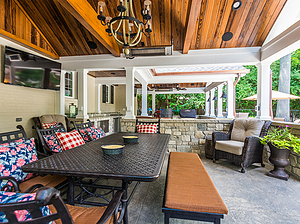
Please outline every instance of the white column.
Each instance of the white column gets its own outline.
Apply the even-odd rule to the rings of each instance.
[[[152,115],[154,115],[156,108],[155,109],[156,105],[155,103],[156,103],[155,99],[156,101],[155,97],[156,99],[156,94],[154,93],[152,93]]]
[[[208,91],[204,94],[206,94],[205,97],[206,95],[205,100],[205,116],[209,116],[209,111],[210,107],[209,109],[210,103],[208,100],[210,95],[209,93],[211,92]]]
[[[65,115],[65,75],[66,71],[65,70],[61,70],[60,83],[60,105],[59,103],[60,110],[59,110],[61,115]]]
[[[125,119],[135,119],[134,110],[134,70],[136,69],[132,68],[126,68],[126,107],[127,107]]]
[[[148,116],[147,109],[147,83],[142,83],[142,111],[141,116]]]
[[[211,89],[213,90],[210,90],[210,115],[211,117],[215,117],[215,110],[214,99],[213,101],[215,89]]]
[[[258,64],[257,65],[257,103],[258,109],[256,118],[266,120],[271,120],[270,111],[270,81],[271,83],[270,76],[270,63],[266,62],[262,62]]]
[[[96,96],[96,101],[95,103],[96,107],[96,111],[97,113],[101,113],[101,105],[100,107],[101,103],[101,84],[99,84],[95,86],[96,90],[95,89]]]
[[[75,117],[78,118],[88,119],[89,117],[87,114],[87,76],[88,70],[84,69],[79,69],[75,70],[78,72],[78,115]]]
[[[223,113],[222,106],[222,101],[223,99],[221,98],[222,94],[222,89],[223,85],[219,85],[218,87],[217,94],[218,98],[217,96],[217,117],[219,117],[219,118],[223,117],[222,111]]]
[[[234,91],[233,90],[233,86],[234,78],[232,79],[227,81],[227,118],[234,118],[233,107],[233,100],[234,96],[233,95]]]

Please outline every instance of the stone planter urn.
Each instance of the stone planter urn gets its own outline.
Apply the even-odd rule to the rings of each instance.
[[[274,169],[269,172],[268,175],[269,176],[274,177],[280,179],[282,179],[287,181],[289,178],[289,176],[284,170],[285,167],[290,165],[289,157],[290,153],[290,149],[282,149],[278,148],[270,143],[271,142],[268,142],[268,146],[270,147],[271,154],[269,158],[269,161],[274,165]]]

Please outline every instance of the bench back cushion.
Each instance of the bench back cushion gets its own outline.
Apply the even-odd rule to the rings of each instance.
[[[245,138],[248,136],[259,137],[261,130],[264,124],[264,122],[263,120],[255,119],[236,119],[234,122],[233,129],[231,135],[231,140],[239,141],[244,142]]]
[[[166,189],[165,202],[165,207],[175,209],[190,211],[210,213],[227,214],[228,211],[223,201],[213,183],[197,153],[170,152]]]

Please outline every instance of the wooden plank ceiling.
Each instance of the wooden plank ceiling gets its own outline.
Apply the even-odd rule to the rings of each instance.
[[[174,50],[182,51],[186,54],[189,50],[204,49],[225,48],[248,47],[262,46],[263,43],[287,0],[242,0],[242,6],[237,10],[232,10],[232,4],[237,0],[152,0],[151,9],[152,18],[151,25],[153,31],[149,37],[143,36],[142,41],[146,47],[149,46],[173,45]],[[94,16],[97,9],[98,0],[34,0],[28,1],[18,0],[14,0],[27,17],[32,23],[32,27],[26,27],[28,30],[34,27],[40,32],[42,37],[49,46],[45,48],[55,51],[60,56],[92,55],[99,54],[107,54],[113,51],[106,46],[112,41],[106,36],[104,37],[102,28],[99,30],[95,21],[99,22]],[[106,16],[116,17],[117,13],[116,8],[120,0],[104,0],[106,4]],[[141,11],[144,0],[133,0],[135,13],[138,19],[142,20]],[[233,36],[231,40],[227,41],[222,41],[222,35],[227,32],[232,32]],[[19,32],[20,27],[14,27],[14,30],[4,28],[3,20],[0,24],[0,28],[12,33]],[[1,10],[5,10],[5,14],[11,13],[10,17],[14,18],[19,10],[11,11],[7,12],[7,7],[0,6]],[[28,39],[29,32],[33,39],[35,35],[34,32],[25,31],[18,36]],[[92,41],[96,43],[97,49],[92,49],[88,46],[87,41]],[[90,16],[84,14],[86,11],[77,6],[82,3]],[[7,0],[3,2],[13,2],[13,0]],[[118,50],[114,50],[116,56]]]

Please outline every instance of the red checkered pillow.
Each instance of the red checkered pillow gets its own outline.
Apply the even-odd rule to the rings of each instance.
[[[157,133],[157,124],[154,124],[150,125],[136,125],[137,127],[137,133]]]
[[[57,122],[55,121],[51,123],[42,123],[42,129],[47,129],[51,128],[57,124]]]
[[[71,148],[79,146],[85,144],[84,140],[83,139],[77,130],[74,130],[70,132],[58,132],[55,134],[58,141],[59,141],[60,145],[61,146],[63,151],[71,149]]]

